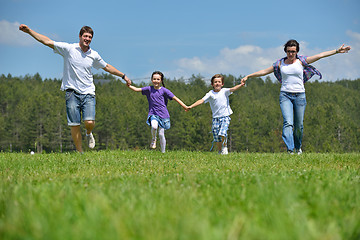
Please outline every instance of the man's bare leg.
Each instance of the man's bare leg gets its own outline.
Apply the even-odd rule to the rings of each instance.
[[[71,133],[73,141],[75,145],[77,151],[82,153],[83,152],[82,147],[82,138],[80,129],[80,125],[78,126],[71,126]]]

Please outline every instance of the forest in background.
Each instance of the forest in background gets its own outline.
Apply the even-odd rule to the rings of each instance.
[[[42,79],[39,74],[14,77],[10,75],[0,75],[0,151],[9,152],[66,152],[75,150],[66,118],[64,92],[59,90],[62,82],[58,79]],[[306,83],[306,91],[307,103],[304,124],[303,151],[308,152],[360,152],[360,79],[356,80],[340,80],[335,82],[313,81]],[[247,80],[247,85],[230,96],[230,104],[234,112],[231,116],[228,145],[230,152],[285,152],[286,148],[281,136],[282,130],[282,117],[279,105],[280,84],[267,77]],[[146,97],[127,88],[124,83],[106,74],[93,76],[97,79],[107,79],[106,83],[96,83],[96,125],[93,132],[96,140],[95,150],[116,149],[148,149],[150,141],[150,127],[145,123],[148,111],[148,105]],[[187,112],[175,101],[169,101],[168,107],[171,118],[171,128],[165,132],[168,150],[209,151],[212,143],[211,124],[211,110],[209,104],[203,104]],[[210,81],[204,81],[201,76],[194,76],[190,79],[165,79],[166,88],[170,90],[188,106],[203,97],[211,88]],[[231,87],[240,83],[241,77],[225,75],[225,87]],[[139,83],[138,87],[147,86]]]

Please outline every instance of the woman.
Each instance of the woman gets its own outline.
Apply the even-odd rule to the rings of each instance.
[[[346,53],[352,48],[349,46],[345,47],[344,44],[339,48],[334,50],[323,52],[313,56],[307,57],[297,55],[300,49],[299,44],[296,40],[289,40],[284,46],[284,50],[287,56],[277,61],[270,67],[248,75],[242,79],[243,84],[250,78],[264,76],[273,72],[275,76],[281,83],[280,98],[279,97],[281,111],[283,116],[283,130],[282,137],[290,154],[296,152],[301,155],[302,151],[301,148],[302,144],[303,128],[303,123],[306,101],[304,83],[310,79],[315,74],[322,77],[320,72],[310,64],[317,61],[322,58],[331,56],[340,53]]]

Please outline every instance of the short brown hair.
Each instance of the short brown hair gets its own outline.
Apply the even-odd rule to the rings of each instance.
[[[89,33],[93,36],[92,37],[94,36],[94,32],[92,28],[88,26],[83,26],[80,31],[79,36],[81,36],[85,33]]]
[[[215,77],[216,78],[221,78],[222,84],[224,84],[224,76],[220,74],[215,74],[211,79],[211,85],[213,85]]]

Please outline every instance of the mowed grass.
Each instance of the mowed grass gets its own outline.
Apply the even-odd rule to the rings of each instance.
[[[0,153],[0,239],[214,239],[360,239],[360,154],[322,154],[310,153],[301,155],[242,153],[233,153],[223,156],[208,152],[171,151],[163,154],[157,151],[147,151],[110,151],[88,152],[83,155],[73,153],[33,155],[22,153]]]

